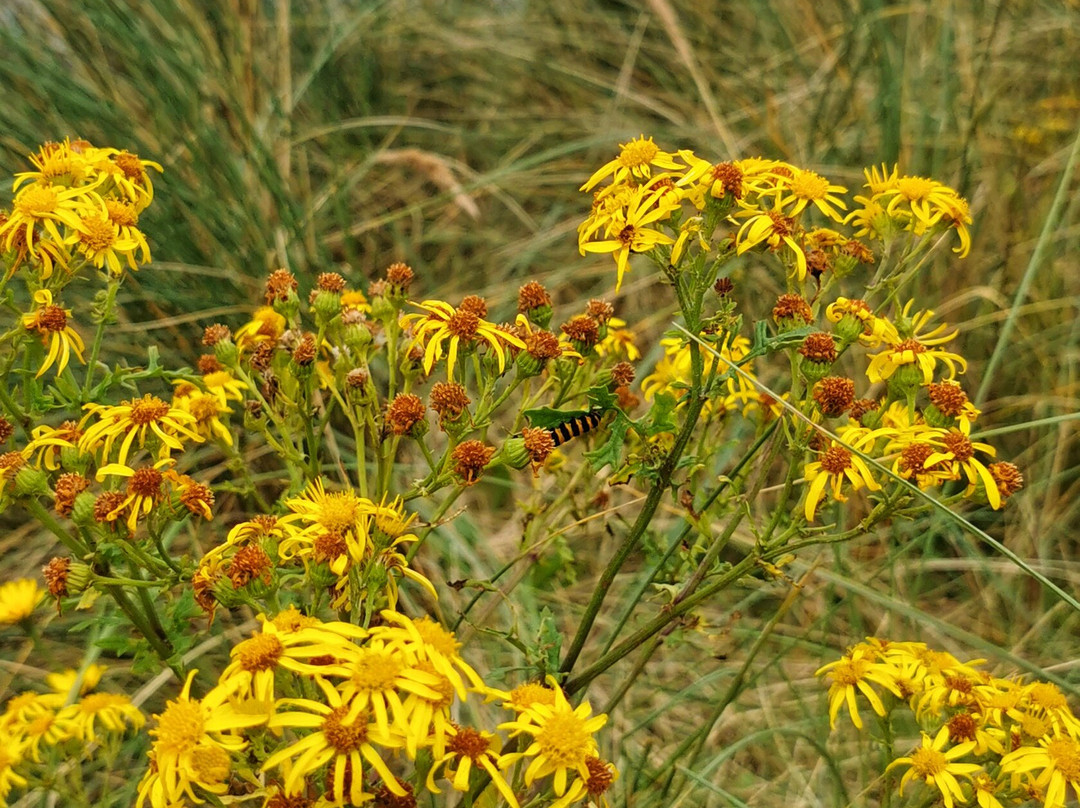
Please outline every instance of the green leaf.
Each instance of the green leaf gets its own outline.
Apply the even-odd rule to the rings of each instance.
[[[551,428],[577,417],[589,414],[590,410],[560,410],[546,407],[524,410],[524,415],[529,419],[532,426],[538,428]]]
[[[595,470],[599,470],[609,464],[613,470],[618,468],[622,455],[626,434],[631,424],[630,420],[621,410],[617,410],[615,419],[609,427],[609,437],[603,444],[592,450],[583,453]]]
[[[597,409],[601,409],[606,411],[616,409],[618,405],[618,396],[606,385],[592,387],[586,392],[586,396],[593,410]]]
[[[639,431],[650,437],[661,433],[677,431],[678,426],[674,418],[674,413],[678,400],[667,392],[656,394],[650,411],[642,419],[637,422]]]
[[[544,673],[553,673],[558,670],[561,656],[561,648],[562,634],[550,608],[544,607],[540,614],[540,625],[537,637],[537,650],[539,658],[539,665]]]

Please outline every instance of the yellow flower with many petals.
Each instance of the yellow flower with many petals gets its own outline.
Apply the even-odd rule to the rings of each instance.
[[[42,229],[46,240],[62,248],[65,239],[58,225],[74,229],[79,225],[79,208],[86,198],[99,199],[94,191],[94,185],[67,188],[36,182],[20,189],[12,202],[12,211],[6,222],[0,225],[0,237],[4,238],[4,250],[10,250],[23,245],[31,255],[38,256],[35,239],[38,227]]]
[[[661,150],[653,141],[652,137],[647,139],[642,136],[620,145],[620,152],[618,156],[604,165],[594,173],[579,190],[588,191],[610,175],[614,184],[621,184],[632,179],[647,180],[651,178],[651,168],[656,167],[676,171],[686,168],[675,159],[675,155]]]
[[[35,377],[39,377],[55,364],[57,368],[56,373],[60,375],[66,367],[73,351],[81,363],[85,361],[82,355],[85,345],[78,333],[68,323],[71,311],[53,303],[52,293],[47,289],[35,291],[33,297],[35,307],[33,311],[22,315],[21,322],[25,329],[35,331],[40,335],[43,345],[47,345],[48,349],[44,360]]]
[[[65,239],[64,244],[73,247],[98,269],[107,269],[113,276],[120,276],[123,271],[122,259],[133,271],[139,267],[134,253],[144,247],[144,257],[147,261],[150,255],[144,238],[142,244],[134,238],[124,236],[119,225],[113,221],[105,202],[101,200],[99,205],[83,208],[76,223],[70,228],[71,232]]]
[[[447,365],[448,377],[452,382],[454,368],[461,350],[472,348],[477,342],[487,343],[496,356],[500,373],[505,369],[507,347],[525,348],[525,344],[516,336],[481,318],[470,308],[456,308],[440,300],[428,300],[414,305],[427,313],[406,316],[406,322],[414,323],[414,345],[422,345],[424,349],[423,367],[425,372],[430,374],[436,362],[442,359],[444,343],[447,343]]]
[[[613,254],[616,263],[617,275],[616,291],[620,288],[623,277],[627,270],[630,253],[647,253],[659,245],[674,244],[674,238],[647,226],[669,218],[679,205],[677,199],[667,192],[666,188],[654,190],[644,186],[634,190],[629,196],[624,208],[614,213],[605,227],[607,238],[582,244],[580,248],[587,252]]]
[[[304,793],[309,777],[328,764],[326,796],[339,806],[349,799],[353,805],[359,805],[371,797],[364,792],[364,760],[374,769],[390,792],[400,796],[406,793],[381,757],[378,747],[390,750],[401,749],[405,743],[399,737],[386,733],[370,721],[370,714],[363,710],[349,720],[350,705],[326,679],[316,678],[316,683],[325,697],[326,703],[302,698],[290,699],[288,705],[299,710],[278,711],[267,724],[273,730],[290,728],[314,731],[294,743],[277,750],[267,757],[262,766],[264,772],[282,765],[284,776],[284,792],[290,796]]]
[[[133,447],[143,447],[150,436],[159,443],[158,458],[165,459],[173,452],[183,451],[185,439],[201,443],[204,438],[192,429],[197,419],[194,415],[149,394],[114,405],[86,404],[87,412],[79,426],[85,430],[79,441],[80,450],[95,454],[100,448],[102,460],[109,458],[115,442],[120,440],[120,450],[116,462],[124,465]]]
[[[845,215],[837,211],[846,209],[846,203],[838,194],[845,194],[847,189],[841,186],[835,185],[825,178],[810,170],[794,168],[790,177],[785,177],[777,183],[776,198],[776,210],[790,217],[797,217],[811,204],[827,217],[838,222],[843,221]]]
[[[807,521],[813,521],[818,506],[825,494],[827,488],[831,490],[833,499],[843,503],[847,498],[841,490],[845,482],[849,483],[854,491],[865,487],[872,491],[880,490],[881,486],[877,483],[865,461],[845,446],[832,441],[829,446],[818,454],[818,459],[806,465],[803,478],[808,482],[804,511]],[[843,436],[847,444],[857,449],[862,449],[872,444],[878,435],[870,430],[853,430]]]
[[[876,714],[886,716],[886,710],[880,696],[871,685],[875,684],[891,692],[898,697],[902,697],[890,666],[876,660],[874,654],[867,649],[859,647],[839,660],[827,664],[816,671],[815,675],[828,674],[830,685],[828,693],[830,728],[834,728],[841,706],[846,705],[853,724],[858,729],[863,729],[863,723],[857,707],[857,695],[861,693],[867,700]]]
[[[136,808],[140,808],[148,802],[154,808],[168,808],[187,801],[202,802],[194,788],[217,795],[226,794],[231,754],[243,750],[247,742],[231,733],[265,723],[265,716],[248,714],[238,711],[228,702],[226,690],[217,687],[200,700],[191,698],[190,691],[196,670],[189,673],[178,699],[169,701],[161,714],[154,716],[157,725],[149,733],[154,739],[149,755],[153,763],[139,785]]]
[[[976,747],[973,741],[958,744],[942,752],[949,739],[949,729],[944,725],[933,739],[923,733],[923,743],[908,756],[901,757],[890,763],[886,770],[905,765],[910,768],[901,776],[900,789],[901,796],[905,785],[914,780],[920,780],[939,790],[946,808],[953,808],[954,800],[967,801],[956,777],[970,776],[982,769],[979,765],[968,763],[959,763],[955,761],[969,754]]]
[[[523,752],[513,752],[501,756],[498,765],[502,771],[523,758],[532,758],[524,774],[525,786],[532,786],[537,779],[552,776],[554,793],[561,798],[573,786],[569,779],[575,774],[579,780],[587,781],[591,775],[586,760],[597,755],[597,746],[593,734],[607,723],[607,716],[603,714],[591,716],[591,707],[588,702],[582,702],[576,709],[570,705],[565,695],[552,679],[556,699],[552,705],[536,703],[519,713],[516,720],[500,724],[499,729],[511,730],[511,737],[521,734],[531,736],[531,742]]]
[[[34,579],[26,578],[0,584],[0,625],[11,625],[29,617],[45,594]]]
[[[764,211],[752,209],[750,217],[742,225],[736,235],[736,252],[739,256],[762,243],[770,250],[776,252],[783,246],[787,246],[794,259],[797,279],[801,282],[805,279],[807,272],[806,256],[801,246],[795,241],[794,236],[798,230],[798,226],[793,219],[776,210]]]
[[[442,793],[435,783],[441,773],[450,782],[454,789],[460,792],[468,792],[470,785],[470,774],[475,771],[485,771],[510,808],[518,808],[519,804],[515,795],[498,767],[498,750],[501,743],[493,733],[454,724],[450,729],[447,747],[444,754],[436,758],[428,774],[426,784],[429,791],[434,794]]]

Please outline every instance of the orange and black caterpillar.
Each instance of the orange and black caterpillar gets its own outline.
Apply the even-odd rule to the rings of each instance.
[[[589,412],[570,419],[547,430],[556,448],[575,437],[581,436],[598,427],[604,413],[604,409],[595,409]]]

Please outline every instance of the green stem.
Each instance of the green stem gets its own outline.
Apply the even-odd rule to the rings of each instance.
[[[106,329],[111,320],[120,283],[120,279],[110,273],[106,290],[106,297],[96,329],[87,366],[85,382],[83,388],[84,398],[89,399],[98,358]]]
[[[35,498],[24,502],[24,507],[64,544],[76,557],[81,558],[88,553],[88,548],[82,545],[77,539],[70,535],[56,519]]]
[[[706,399],[701,393],[703,364],[700,349],[696,342],[691,341],[689,345],[692,365],[692,386],[688,394],[689,402],[684,423],[681,430],[658,472],[657,477],[635,522],[598,580],[574,638],[560,667],[560,673],[569,673],[573,668],[588,639],[589,634],[617,574],[640,540],[651,521],[696,425]]]

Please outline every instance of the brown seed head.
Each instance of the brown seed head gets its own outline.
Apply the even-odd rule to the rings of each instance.
[[[214,354],[205,354],[201,355],[197,363],[197,369],[201,375],[206,375],[224,370],[224,367]]]
[[[34,326],[39,333],[52,333],[64,331],[67,326],[67,315],[64,309],[57,305],[46,305],[37,311]]]
[[[235,589],[240,589],[259,577],[265,584],[270,584],[272,563],[267,553],[258,544],[251,544],[238,549],[230,562],[227,573]]]
[[[50,594],[55,598],[65,597],[68,593],[68,580],[71,563],[71,558],[53,557],[42,570],[43,576]]]
[[[798,353],[810,361],[827,364],[831,364],[837,359],[837,352],[834,339],[831,335],[825,332],[819,332],[808,335],[798,350]]]
[[[265,340],[258,343],[250,359],[250,364],[253,370],[260,373],[265,373],[271,366],[277,347],[276,340]]]
[[[879,409],[879,402],[874,399],[857,399],[852,404],[849,411],[849,417],[853,420],[860,421],[866,413]]]
[[[414,272],[411,267],[402,262],[396,262],[387,267],[385,275],[386,282],[390,285],[399,289],[403,292],[407,292],[414,279]]]
[[[550,431],[542,428],[523,427],[522,436],[525,450],[527,451],[534,466],[538,466],[542,464],[556,447]]]
[[[710,171],[710,175],[715,183],[719,183],[725,195],[729,194],[735,199],[741,199],[744,193],[743,184],[743,172],[731,162],[723,162],[713,166]]]
[[[587,305],[586,314],[594,319],[602,325],[608,322],[614,315],[614,306],[606,300],[594,298],[589,300]]]
[[[455,420],[471,402],[464,387],[456,382],[439,382],[433,385],[429,397],[430,407],[439,415],[441,425],[445,419]]]
[[[126,498],[125,493],[118,491],[105,491],[94,500],[93,517],[95,521],[101,524],[116,522],[123,515],[117,511],[123,504]]]
[[[294,362],[299,366],[303,367],[311,364],[315,360],[317,353],[316,338],[314,334],[307,332],[303,336],[298,344],[293,350],[292,357]]]
[[[204,347],[212,347],[220,342],[231,338],[231,330],[224,324],[217,323],[206,327],[203,334],[202,343]]]
[[[482,734],[479,730],[469,727],[455,726],[457,732],[448,739],[448,750],[460,757],[466,757],[471,759],[475,762],[479,761],[490,749],[489,741]]]
[[[61,516],[70,516],[73,509],[75,500],[78,495],[88,488],[91,482],[87,477],[77,473],[63,473],[57,480],[54,487],[55,495],[55,510]]]
[[[335,272],[325,272],[318,275],[316,281],[316,285],[319,290],[335,293],[339,293],[343,292],[346,286],[346,282],[343,276]]]
[[[316,537],[313,543],[313,557],[315,561],[332,561],[348,553],[348,547],[343,534],[327,532]]]
[[[483,297],[476,295],[468,295],[463,299],[457,309],[471,312],[477,316],[477,318],[482,318],[486,317],[488,313],[488,309],[486,301]]]
[[[249,399],[244,402],[245,412],[251,417],[257,419],[263,416],[263,407],[262,402],[256,399]]]
[[[612,368],[611,373],[612,382],[618,387],[625,386],[629,386],[633,381],[635,377],[635,371],[633,366],[627,362],[619,362]]]
[[[819,455],[819,460],[824,470],[830,474],[835,475],[840,475],[852,466],[852,456],[850,452],[842,447],[838,446],[832,446]]]
[[[179,498],[182,505],[192,514],[205,516],[207,510],[212,508],[215,498],[210,488],[202,483],[191,480],[181,487]]]
[[[13,451],[0,454],[0,478],[12,477],[26,464],[26,460],[20,451]]]
[[[156,503],[165,496],[162,488],[163,476],[161,471],[152,467],[143,467],[136,470],[128,479],[126,489],[128,494],[147,498]]]
[[[468,309],[458,308],[450,317],[447,321],[447,328],[450,333],[463,341],[471,341],[475,336],[479,326],[480,318],[475,312]]]
[[[951,417],[959,416],[968,402],[968,398],[959,383],[952,381],[944,381],[940,383],[932,383],[928,385],[928,393],[931,403],[944,415]]]
[[[263,808],[311,808],[315,805],[314,801],[303,795],[286,796],[284,792],[280,790],[269,797]]]
[[[397,785],[406,793],[399,795],[394,793],[384,784],[374,791],[373,808],[417,808],[418,803],[414,795],[412,785],[399,779]]]
[[[354,389],[366,387],[369,377],[368,371],[362,368],[354,368],[347,373],[345,379],[347,386]]]
[[[830,417],[836,417],[847,411],[854,402],[854,395],[855,385],[854,380],[844,377],[830,376],[822,379],[814,386],[813,397],[817,403],[823,415]]]
[[[546,306],[550,307],[552,304],[552,298],[544,286],[535,281],[531,281],[520,287],[518,299],[518,312],[524,314],[536,309]]]
[[[729,278],[725,277],[717,280],[713,287],[714,290],[718,296],[723,297],[730,295],[734,288],[734,282]]]
[[[0,415],[0,444],[6,443],[12,435],[14,431],[13,425],[4,417]]]
[[[142,398],[130,400],[124,403],[129,405],[131,409],[129,417],[132,423],[140,426],[159,421],[167,415],[171,408],[169,404],[161,399],[146,393]]]
[[[805,254],[808,270],[813,276],[817,277],[828,271],[831,267],[831,262],[829,256],[822,250],[818,249],[814,249],[809,251]]]
[[[454,472],[462,478],[466,485],[471,485],[477,482],[485,467],[491,459],[495,452],[495,448],[479,440],[468,440],[455,447],[450,457],[455,463]]]
[[[772,311],[773,320],[777,322],[788,319],[805,324],[813,323],[813,315],[810,305],[800,294],[784,294],[779,297]]]
[[[264,379],[260,388],[260,392],[263,398],[268,403],[272,405],[276,402],[278,392],[280,388],[280,383],[276,376],[268,372],[264,375]]]
[[[853,257],[859,262],[864,264],[871,265],[875,263],[873,251],[866,244],[852,238],[841,247],[841,253]]]
[[[949,739],[951,743],[956,744],[976,740],[976,733],[979,725],[975,718],[969,713],[964,712],[956,714],[949,719],[947,723],[949,734]]]
[[[298,288],[298,283],[294,275],[286,269],[282,268],[274,271],[268,277],[265,287],[265,300],[268,305],[278,302],[286,302],[291,294],[295,294]]]
[[[422,420],[426,411],[426,407],[422,399],[414,394],[397,394],[388,406],[385,419],[387,425],[395,435],[407,435],[418,422]]]
[[[905,477],[909,477],[913,474],[920,474],[931,470],[926,467],[925,462],[930,456],[936,452],[935,448],[928,444],[920,442],[916,442],[908,445],[901,451],[898,466]]]
[[[596,345],[599,340],[599,323],[592,317],[586,314],[573,317],[561,326],[561,330],[574,342],[588,348]]]
[[[608,790],[614,781],[614,774],[609,764],[599,758],[589,756],[585,761],[589,776],[586,782],[587,791],[594,801],[599,802],[598,798]]]
[[[390,286],[385,280],[379,279],[369,283],[368,294],[368,298],[373,299],[379,297],[384,297],[390,292]]]
[[[542,362],[562,356],[562,352],[558,338],[550,332],[545,330],[538,330],[529,335],[525,339],[526,350],[529,355]]]
[[[953,430],[943,436],[942,440],[948,451],[952,453],[957,461],[962,462],[968,461],[974,457],[974,448],[970,439],[958,430]]]
[[[1002,461],[989,464],[987,468],[997,484],[999,492],[1003,498],[1007,498],[1021,489],[1024,484],[1024,479],[1018,467],[1013,463],[1006,461]]]

